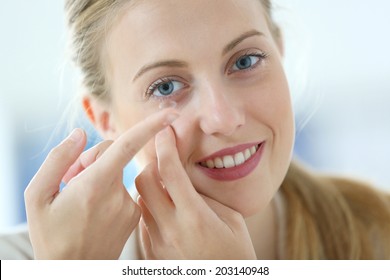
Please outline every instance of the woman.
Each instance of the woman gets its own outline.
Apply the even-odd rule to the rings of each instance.
[[[86,141],[86,134],[79,128],[52,151],[26,190],[25,196],[30,236],[35,258],[44,259],[114,259],[122,257],[157,259],[320,259],[390,258],[390,197],[356,182],[314,175],[291,161],[294,140],[294,122],[289,90],[282,65],[283,45],[279,30],[273,20],[269,1],[252,0],[118,1],[110,0],[70,1],[66,3],[75,52],[75,61],[82,71],[85,90],[83,105],[90,120],[106,141],[83,153]],[[122,184],[123,168],[133,157],[141,170],[135,182],[139,196],[134,202]],[[60,193],[58,186],[62,180],[68,185]]]

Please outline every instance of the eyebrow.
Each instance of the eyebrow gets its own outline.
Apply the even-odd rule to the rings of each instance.
[[[222,54],[224,55],[233,49],[243,41],[248,38],[254,36],[263,36],[265,35],[261,32],[256,30],[251,30],[244,33],[229,43],[223,50]]]
[[[164,61],[159,61],[154,63],[148,64],[144,66],[138,71],[133,80],[133,82],[145,73],[153,69],[162,67],[183,68],[188,67],[188,63],[178,60],[166,60]],[[244,33],[232,41],[223,48],[222,55],[224,55],[233,49],[243,41],[248,38],[254,36],[264,36],[264,34],[263,33],[256,30],[251,30]]]
[[[181,68],[188,67],[188,64],[185,62],[177,60],[167,60],[165,61],[161,61],[149,64],[144,66],[138,71],[133,80],[134,81],[146,72],[151,70],[155,68],[164,67],[176,67]]]

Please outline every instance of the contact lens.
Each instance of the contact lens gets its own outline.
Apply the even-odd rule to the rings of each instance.
[[[174,108],[176,108],[177,104],[175,101],[162,101],[159,105],[159,109]]]

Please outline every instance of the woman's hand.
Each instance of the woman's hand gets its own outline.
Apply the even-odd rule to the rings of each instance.
[[[142,244],[146,259],[256,259],[256,255],[244,220],[241,214],[210,198],[198,194],[194,188],[180,161],[175,142],[173,130],[169,127],[157,134],[156,141],[156,148],[158,161],[148,165],[142,173],[135,180],[138,191],[140,195],[138,202],[142,211],[142,217],[140,225]]]
[[[26,209],[31,241],[34,251],[35,257],[39,259],[117,259],[120,255],[125,243],[138,223],[140,216],[140,211],[137,205],[131,198],[123,184],[123,169],[139,150],[160,130],[171,123],[178,116],[173,110],[165,110],[150,117],[136,125],[121,136],[114,142],[106,140],[82,154],[86,141],[86,137],[82,130],[77,129],[65,140],[51,151],[42,166],[28,186],[25,192]],[[62,180],[68,184],[60,193],[59,186]]]

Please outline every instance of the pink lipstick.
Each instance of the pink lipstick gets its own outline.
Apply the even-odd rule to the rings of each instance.
[[[209,177],[215,180],[224,181],[231,181],[240,179],[248,175],[256,168],[260,161],[265,145],[265,141],[260,143],[252,143],[240,145],[234,147],[221,150],[211,155],[200,160],[198,166],[202,172],[204,172]]]

